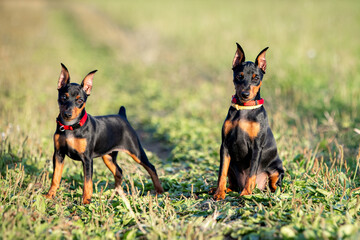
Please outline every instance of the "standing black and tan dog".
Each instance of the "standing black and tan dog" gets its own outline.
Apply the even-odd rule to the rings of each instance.
[[[57,121],[57,127],[54,136],[54,148],[53,163],[54,171],[51,186],[46,196],[48,198],[52,198],[55,194],[60,184],[65,155],[71,158],[82,162],[84,174],[83,203],[86,204],[90,203],[93,190],[92,176],[93,174],[93,158],[102,157],[105,164],[113,174],[115,179],[115,189],[121,188],[122,171],[116,162],[116,158],[118,151],[122,151],[131,156],[134,160],[145,168],[151,177],[157,193],[162,193],[164,192],[157,175],[155,168],[149,161],[134,130],[131,126],[127,119],[124,107],[121,107],[117,115],[98,116],[93,117],[86,113],[85,106],[87,98],[90,94],[92,87],[93,78],[96,71],[90,72],[84,79],[80,85],[75,83],[70,83],[70,77],[67,68],[61,63],[62,68],[58,83],[58,103],[60,111]]]
[[[264,100],[260,96],[260,87],[262,83],[262,79],[266,69],[266,62],[265,55],[268,48],[263,49],[256,58],[255,63],[251,62],[245,62],[245,54],[241,47],[237,42],[237,48],[233,62],[233,81],[236,91],[222,129],[222,142],[220,152],[220,167],[218,181],[218,185],[214,197],[215,200],[225,199],[225,193],[231,191],[241,191],[241,196],[251,194],[256,185],[261,189],[265,189],[267,181],[271,190],[275,191],[277,186],[281,186],[281,182],[284,174],[282,163],[278,155],[276,143],[268,123],[267,115],[263,105]],[[226,181],[227,177],[229,182],[229,188],[226,188]]]

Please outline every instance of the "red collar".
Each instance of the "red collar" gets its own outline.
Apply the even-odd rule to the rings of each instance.
[[[80,121],[72,125],[65,125],[61,123],[59,117],[57,119],[58,127],[60,131],[70,130],[74,130],[78,128],[79,128],[84,125],[88,117],[88,115],[86,111],[85,111],[84,115],[80,120]]]
[[[241,102],[237,100],[236,95],[234,95],[232,96],[232,100],[231,102],[238,105],[243,106],[251,106],[262,105],[264,103],[264,99],[261,98],[260,100],[253,100],[246,102]]]

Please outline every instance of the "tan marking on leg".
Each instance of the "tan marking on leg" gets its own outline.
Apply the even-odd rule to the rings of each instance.
[[[64,164],[64,160],[62,163],[58,161],[59,160],[55,157],[56,158],[55,163],[54,169],[51,186],[46,196],[45,194],[46,199],[47,198],[53,198],[56,194],[57,189],[59,188],[62,175]]]
[[[157,175],[154,171],[144,164],[141,161],[137,156],[131,153],[127,150],[120,150],[126,153],[134,159],[132,160],[134,160],[145,168],[151,177],[155,188],[156,192],[160,194],[164,192],[163,188],[162,187],[159,179]]]
[[[209,194],[211,195],[214,194],[217,189],[218,188],[214,188],[214,187],[210,189],[208,193]],[[232,192],[235,191],[230,188],[226,188],[226,192],[225,190],[226,193]]]
[[[227,193],[234,191],[230,188],[227,188],[226,190],[226,194]]]
[[[269,182],[270,188],[272,192],[275,192],[276,188],[277,190],[277,186],[276,184],[279,178],[279,174],[277,171],[269,175]]]
[[[57,151],[60,147],[59,139],[60,135],[58,134],[54,134],[54,141],[55,149],[57,149]]]
[[[64,136],[60,136],[60,134],[54,134],[54,141],[55,149],[57,150],[61,149],[59,148],[65,145],[65,138]]]
[[[226,185],[227,175],[230,163],[230,156],[225,156],[223,160],[222,167],[222,171],[221,171],[218,183],[218,186],[214,196],[215,201],[216,200],[221,200],[225,198]]]
[[[249,195],[252,194],[253,189],[255,188],[256,182],[256,175],[255,175],[253,176],[252,176],[248,178],[247,178],[244,189],[243,190],[240,195],[241,196],[245,195]]]
[[[89,204],[91,202],[91,198],[93,193],[93,184],[92,179],[86,179],[86,177],[84,181],[83,194],[83,204]]]
[[[87,145],[87,141],[86,138],[76,138],[72,137],[70,138],[66,138],[66,142],[69,147],[75,150],[79,153],[84,153],[86,149]]]
[[[103,155],[102,158],[105,164],[108,168],[113,174],[115,177],[116,171],[116,167],[114,163],[112,161],[112,157],[109,155]]]
[[[113,173],[115,181],[115,189],[117,189],[121,184],[122,180],[122,176],[120,172],[118,171],[116,166],[114,162],[113,161],[112,157],[109,155],[103,155],[102,158],[105,164],[112,173]]]
[[[141,162],[139,158],[135,155],[131,153],[127,150],[120,150],[124,152],[133,158],[133,160],[134,160],[139,164],[141,164]]]
[[[260,123],[258,122],[249,121],[241,119],[238,123],[239,128],[248,134],[251,139],[254,139],[258,134],[260,130]]]

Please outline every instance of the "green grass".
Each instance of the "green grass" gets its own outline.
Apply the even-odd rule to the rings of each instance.
[[[185,1],[65,1],[59,2],[40,0],[31,2],[6,1],[0,2],[0,193],[0,239],[200,239],[267,239],[278,238],[301,239],[358,239],[360,235],[359,167],[360,155],[359,151],[360,135],[353,130],[360,127],[360,61],[360,31],[359,1],[257,1],[253,2]],[[166,193],[155,197],[150,179],[145,171],[126,155],[120,155],[118,161],[124,172],[123,194],[114,194],[114,178],[99,158],[95,160],[93,202],[85,206],[81,204],[83,177],[81,164],[66,157],[62,183],[55,200],[48,200],[43,197],[50,185],[52,172],[52,137],[58,112],[56,85],[62,61],[70,71],[71,81],[80,82],[87,72],[97,69],[92,93],[87,104],[87,111],[93,115],[116,113],[121,105],[125,105],[130,122],[140,132],[150,160],[156,167]],[[252,196],[241,197],[236,193],[228,193],[225,200],[216,202],[206,192],[216,185],[219,162],[220,132],[233,92],[231,62],[236,48],[235,41],[241,44],[248,60],[253,60],[263,47],[270,46],[267,54],[268,68],[262,87],[262,93],[269,118],[286,171],[282,192],[270,193],[256,190]]]

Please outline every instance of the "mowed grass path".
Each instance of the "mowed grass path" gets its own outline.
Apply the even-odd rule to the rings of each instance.
[[[262,239],[280,238],[313,239],[360,238],[358,175],[360,135],[356,131],[360,126],[360,66],[359,62],[360,16],[358,12],[360,1],[350,1],[252,2],[185,1],[179,2],[155,1],[67,1],[59,2],[40,0],[36,1],[0,1],[0,131],[1,135],[0,156],[0,235],[2,239],[115,239],[177,239],[229,238]],[[91,115],[115,114],[121,105],[126,106],[130,122],[141,131],[148,148],[147,154],[157,169],[166,192],[160,196],[155,196],[150,178],[143,169],[125,155],[120,155],[118,161],[124,172],[123,195],[113,193],[113,177],[100,158],[95,160],[93,203],[85,206],[81,204],[83,177],[81,164],[66,157],[62,183],[55,200],[47,200],[43,196],[49,188],[52,171],[52,137],[58,112],[56,87],[61,61],[69,68],[72,82],[80,82],[88,72],[97,69],[92,93],[87,103],[87,110]],[[231,64],[237,41],[244,48],[247,59],[253,61],[261,49],[270,46],[267,54],[268,68],[261,91],[286,172],[282,191],[274,193],[257,191],[251,196],[241,197],[236,193],[228,194],[225,200],[214,202],[207,191],[216,185],[218,167],[221,125],[226,115],[233,90]]]

